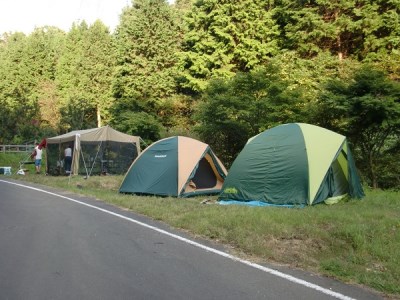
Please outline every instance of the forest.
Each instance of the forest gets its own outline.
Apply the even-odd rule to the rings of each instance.
[[[0,33],[0,144],[19,144],[76,130],[108,125],[122,132],[139,136],[148,144],[164,137],[179,135],[189,136],[207,142],[228,168],[250,137],[280,124],[298,122],[314,124],[334,131],[346,136],[350,142],[357,166],[364,184],[374,188],[399,189],[400,183],[400,0],[177,0],[172,6],[165,0],[132,0],[131,4],[122,10],[117,28],[113,32],[100,20],[88,25],[85,21],[71,24],[69,32],[50,26],[36,28],[32,33],[8,32]]]

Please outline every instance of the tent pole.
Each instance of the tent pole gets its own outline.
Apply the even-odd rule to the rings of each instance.
[[[95,157],[93,161],[93,163],[90,170],[89,176],[91,176],[92,171],[97,157],[100,151],[102,144],[103,141],[101,141],[101,142]],[[101,171],[102,173],[102,170]]]
[[[148,145],[140,136],[139,139],[146,147],[147,149]]]
[[[84,167],[86,171],[86,178],[90,177],[89,176],[88,169],[87,169],[85,160],[81,147],[80,150],[80,154],[81,154],[84,165]]]
[[[71,177],[72,172],[70,172],[68,178],[69,176],[68,181],[68,185],[70,185]]]
[[[78,145],[79,137],[81,135],[76,135],[75,138],[74,145],[75,151],[73,153],[72,160],[70,168],[70,172],[68,177],[68,186],[70,183],[72,175],[75,165],[74,163],[76,160],[75,155],[76,157],[76,150],[78,149]]]
[[[71,167],[70,165],[70,170],[68,178],[68,185],[70,185],[70,184],[72,173],[73,168],[72,165],[74,161],[72,158]],[[65,164],[65,162],[63,163]],[[63,166],[65,167],[65,165]]]

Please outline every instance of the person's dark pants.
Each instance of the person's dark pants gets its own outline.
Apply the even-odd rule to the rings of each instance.
[[[66,157],[65,157],[64,161],[65,165],[64,168],[65,166],[65,171],[69,173],[71,171],[72,157],[68,157],[70,156]]]

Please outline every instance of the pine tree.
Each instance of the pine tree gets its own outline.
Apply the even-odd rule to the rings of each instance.
[[[87,90],[90,103],[95,105],[96,112],[97,128],[102,126],[110,121],[110,108],[113,102],[111,86],[113,72],[115,65],[115,50],[113,46],[112,36],[111,36],[109,31],[101,21],[96,21],[89,29],[88,33],[85,39],[85,48],[86,70],[89,81],[87,85]]]
[[[64,50],[65,42],[65,32],[55,27],[43,27],[41,28],[36,28],[32,34],[28,37],[29,45],[29,56],[32,62],[31,67],[31,71],[36,80],[36,86],[32,93],[37,99],[40,110],[40,117],[41,131],[46,130],[52,132],[57,132],[61,118],[60,109],[60,100],[57,94],[57,87],[55,81],[56,72],[58,61]]]
[[[183,52],[180,55],[180,65],[184,72],[181,80],[183,86],[198,92],[204,90],[210,78],[217,77],[230,78],[237,72],[246,72],[261,64],[265,63],[268,58],[278,53],[277,39],[279,35],[278,28],[273,18],[273,7],[269,1],[259,0],[246,0],[240,1],[226,0],[222,1],[212,0],[202,0],[195,3],[187,18],[187,22],[189,31],[185,37]]]
[[[60,59],[57,72],[57,82],[60,95],[62,99],[63,119],[62,121],[64,130],[94,127],[102,125],[102,116],[107,116],[109,107],[112,101],[111,92],[111,79],[115,56],[114,53],[111,36],[106,26],[100,21],[96,21],[90,28],[84,21],[79,24],[74,24],[67,36],[65,52]]]
[[[280,0],[275,16],[283,33],[282,48],[294,50],[306,58],[311,58],[323,52],[330,52],[341,60],[350,57],[360,60],[383,53],[387,54],[400,46],[399,34],[400,30],[400,24],[397,19],[400,12],[400,2],[381,0],[377,1],[363,0],[304,0],[300,1],[294,0]]]
[[[28,37],[22,33],[14,33],[14,34],[3,36],[3,41],[0,52],[0,104],[1,126],[0,136],[3,142],[8,142],[19,143],[28,140],[33,140],[37,136],[40,117],[37,99],[34,92],[37,83],[35,62],[29,54],[31,53]]]
[[[127,127],[119,122],[121,114],[130,112],[137,113],[147,113],[154,122],[161,119],[164,105],[169,98],[175,94],[176,90],[175,78],[176,74],[176,53],[179,46],[179,33],[173,9],[169,6],[165,0],[139,0],[134,2],[132,7],[128,7],[122,12],[120,24],[116,31],[116,45],[118,56],[116,72],[113,87],[113,93],[116,100],[114,108],[114,124]]]

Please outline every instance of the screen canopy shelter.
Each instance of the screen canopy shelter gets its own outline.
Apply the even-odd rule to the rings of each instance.
[[[140,153],[140,137],[136,136],[132,136],[118,131],[108,126],[103,127],[83,130],[78,130],[54,137],[47,138],[47,172],[51,175],[61,175],[66,174],[64,167],[64,151],[69,145],[72,149],[72,159],[71,174],[85,174],[86,176],[104,174],[124,174],[134,160]]]

